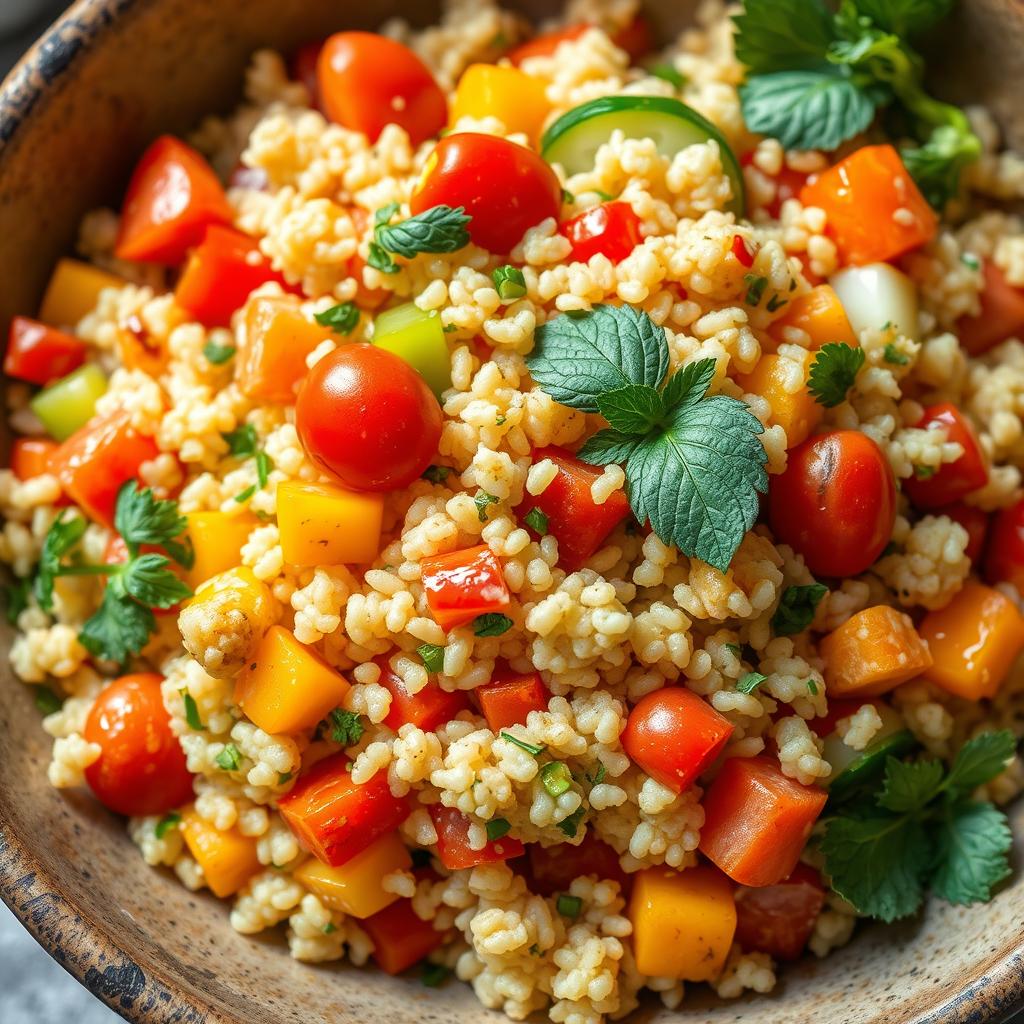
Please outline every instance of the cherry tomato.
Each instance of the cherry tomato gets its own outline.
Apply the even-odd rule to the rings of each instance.
[[[962,317],[955,326],[962,346],[970,355],[977,356],[983,354],[1010,337],[1018,336],[1024,326],[1024,290],[1010,285],[1001,270],[991,261],[986,261],[983,268],[984,286],[980,295],[980,307],[978,315]]]
[[[363,133],[374,143],[387,124],[393,123],[405,128],[414,146],[437,134],[447,121],[447,106],[444,94],[425,65],[416,54],[399,42],[374,33],[353,31],[337,33],[325,42],[317,63],[319,99],[327,116],[337,123]]]
[[[45,385],[72,372],[85,362],[86,344],[78,338],[26,317],[16,316],[11,321],[7,348],[3,365],[4,374],[36,384]]]
[[[946,515],[964,527],[968,535],[968,543],[965,553],[973,565],[977,563],[984,549],[989,527],[989,515],[981,509],[959,502],[937,510],[939,514]]]
[[[564,223],[559,230],[573,244],[569,259],[573,261],[586,262],[594,255],[600,253],[616,264],[631,254],[635,246],[641,244],[640,219],[627,202],[615,201],[593,207]]]
[[[350,344],[337,349],[315,365],[301,386],[296,403],[296,428],[309,457],[324,471],[337,477],[343,484],[357,490],[384,491],[403,488],[421,475],[435,456],[440,439],[443,419],[439,404],[422,377],[398,356],[368,344]]]
[[[100,694],[87,717],[83,735],[86,741],[102,747],[100,758],[85,770],[86,781],[98,799],[112,811],[129,816],[141,816],[163,814],[189,801],[193,796],[192,775],[187,771],[185,756],[176,737],[171,731],[169,715],[164,706],[161,693],[162,676],[147,673],[124,676],[111,682]]]
[[[803,952],[825,900],[824,887],[818,872],[804,864],[798,864],[788,878],[773,885],[757,888],[744,887],[737,890],[735,897],[737,916],[736,941],[744,951],[763,951],[780,960],[797,960]]]
[[[835,577],[857,575],[875,562],[891,538],[896,512],[896,490],[894,478],[885,455],[874,441],[858,431],[842,430],[809,439],[790,452],[786,471],[770,478],[769,520],[776,537],[802,555],[810,570],[817,575]]]
[[[916,508],[931,510],[958,501],[972,491],[987,484],[988,476],[986,461],[973,427],[964,415],[950,403],[940,403],[926,409],[916,427],[926,429],[940,426],[946,429],[947,441],[959,443],[964,449],[963,454],[952,463],[944,463],[930,476],[920,478],[915,475],[904,482],[904,489]]]
[[[561,205],[561,186],[553,170],[540,156],[528,149],[497,137],[468,132],[449,135],[436,145],[410,201],[411,212],[415,215],[438,205],[461,206],[472,219],[467,227],[473,242],[493,253],[506,254],[520,241],[527,230],[549,217],[558,217]]]
[[[683,687],[670,686],[646,695],[630,711],[621,739],[625,753],[651,777],[676,792],[681,792],[691,785],[719,754],[733,732],[732,724],[700,697]]]
[[[1020,593],[1024,594],[1024,498],[1013,505],[998,512],[993,518],[984,566],[986,580],[991,583],[1008,582],[1014,585]]]

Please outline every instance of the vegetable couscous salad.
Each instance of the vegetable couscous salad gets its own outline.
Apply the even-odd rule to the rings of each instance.
[[[208,119],[189,139],[157,138],[140,159],[120,207],[86,217],[76,257],[57,264],[39,310],[12,322],[5,362],[10,423],[19,436],[0,484],[14,671],[34,692],[54,748],[48,776],[55,787],[83,786],[122,816],[145,861],[227,901],[231,927],[246,934],[280,926],[295,958],[420,971],[426,985],[468,981],[486,1006],[578,1024],[628,1013],[645,987],[675,1008],[687,983],[708,983],[722,997],[773,989],[780,963],[845,944],[860,919],[912,916],[926,899],[985,902],[1009,873],[1010,828],[1001,807],[1024,787],[1017,742],[1024,729],[1024,224],[1003,201],[1024,198],[1024,157],[1002,150],[987,112],[953,108],[925,94],[916,39],[946,14],[945,0],[846,0],[835,14],[813,0],[748,0],[740,12],[707,5],[696,27],[661,51],[630,1],[570,3],[564,22],[535,29],[484,0],[452,0],[438,26],[340,33],[287,56],[255,54],[243,106],[228,120]]]

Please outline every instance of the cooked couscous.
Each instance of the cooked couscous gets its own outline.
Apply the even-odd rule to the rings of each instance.
[[[1006,150],[984,109],[957,110],[924,95],[913,41],[948,5],[852,3],[833,16],[809,0],[704,5],[694,27],[660,50],[634,0],[573,0],[557,23],[534,27],[485,0],[449,0],[440,24],[421,30],[395,20],[375,34],[343,32],[289,54],[255,53],[241,108],[182,139],[157,138],[139,161],[121,207],[85,217],[76,257],[59,262],[36,316],[14,319],[5,364],[13,453],[0,478],[0,557],[10,568],[11,665],[35,694],[54,747],[48,777],[55,787],[86,786],[127,824],[145,861],[229,902],[229,925],[245,935],[280,926],[295,959],[419,970],[429,986],[452,974],[515,1020],[540,1011],[559,1024],[593,1024],[631,1011],[645,988],[676,1008],[688,982],[709,984],[721,998],[773,990],[780,963],[846,944],[860,918],[901,919],[930,899],[983,902],[1009,873],[1006,804],[1024,787],[1017,745],[1024,727],[1024,222],[998,201],[1024,199],[1024,157]],[[801,19],[800,48],[768,28],[788,12]]]

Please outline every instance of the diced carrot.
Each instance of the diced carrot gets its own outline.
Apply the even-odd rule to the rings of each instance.
[[[1011,337],[1024,338],[1024,289],[1009,285],[1002,271],[989,259],[983,266],[984,285],[980,295],[980,310],[977,316],[964,316],[956,323],[956,331],[962,346],[971,356],[979,356]]]
[[[361,921],[361,928],[368,933],[374,945],[373,956],[379,966],[388,974],[397,975],[421,960],[440,946],[444,941],[445,933],[435,929],[430,921],[424,921],[413,911],[411,899],[399,899],[388,907]]]
[[[549,695],[538,672],[514,674],[507,670],[498,674],[488,683],[475,690],[481,709],[490,729],[496,733],[515,724],[525,724],[529,713],[534,710],[543,711],[547,709]]]
[[[199,816],[192,807],[182,814],[182,834],[190,853],[202,869],[204,878],[213,893],[220,898],[225,898],[237,892],[251,877],[262,869],[257,853],[257,840],[253,837],[243,836],[237,829],[219,830],[212,824]]]
[[[822,640],[819,649],[826,662],[824,674],[828,692],[831,696],[843,697],[850,696],[867,697],[882,694],[926,671],[933,665],[929,647],[915,629],[909,616],[890,607],[879,605],[858,612]]]
[[[22,481],[53,472],[51,468],[51,456],[60,448],[57,443],[49,439],[22,437],[13,442],[10,459],[11,468],[17,478]]]
[[[823,789],[802,785],[783,774],[776,761],[765,757],[745,758],[736,757],[726,760],[704,797],[705,822],[700,835],[700,851],[739,884],[757,887],[776,884],[792,872],[814,824],[825,805],[827,794]]]
[[[429,732],[452,720],[461,712],[469,709],[469,701],[465,691],[458,690],[450,692],[442,689],[435,678],[430,678],[425,686],[415,694],[409,694],[403,681],[392,669],[385,656],[376,660],[382,674],[378,683],[391,693],[391,703],[384,724],[396,732],[403,724],[411,724],[420,729]]]
[[[994,697],[1008,674],[1013,663],[1024,648],[1024,618],[1011,600],[999,591],[969,579],[945,608],[929,612],[921,622],[920,633],[930,648],[934,663],[925,671],[926,678],[954,695],[973,701]]]
[[[480,615],[499,612],[508,606],[510,598],[499,561],[487,545],[480,546],[422,559],[421,564],[421,575],[429,609],[435,620],[445,632],[472,621]]]
[[[862,147],[809,182],[801,191],[802,205],[822,208],[827,216],[827,232],[836,244],[843,263],[864,264],[891,260],[932,240],[938,231],[938,218],[907,171],[895,148],[887,144]]]
[[[474,867],[483,864],[502,862],[522,855],[525,849],[522,842],[506,834],[499,838],[487,841],[481,849],[474,849],[470,846],[469,835],[471,820],[456,808],[449,808],[437,803],[428,808],[438,837],[437,846],[438,856],[444,866],[450,870]]]
[[[796,447],[808,438],[824,417],[824,407],[813,398],[806,385],[815,356],[813,352],[804,351],[800,362],[773,354],[764,354],[751,372],[737,376],[736,382],[745,393],[759,395],[768,400],[771,408],[768,426],[781,426],[786,434],[788,448]]]
[[[786,342],[785,328],[798,328],[807,334],[810,339],[809,349],[816,350],[828,343],[839,342],[858,348],[859,343],[843,306],[831,284],[821,284],[807,292],[792,299],[781,316],[770,325],[769,333],[777,344]]]

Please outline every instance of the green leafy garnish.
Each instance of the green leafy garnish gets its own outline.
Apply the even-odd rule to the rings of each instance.
[[[428,673],[434,674],[442,671],[443,667],[445,647],[439,645],[428,643],[424,643],[416,647],[416,651]]]
[[[938,471],[937,467],[928,465],[913,465],[913,472],[916,479],[921,480],[927,480],[934,476]]]
[[[585,807],[581,807],[556,825],[568,838],[574,838],[578,831],[579,826],[585,815],[586,811]]]
[[[251,485],[235,495],[233,499],[235,502],[241,504],[247,501],[255,495],[257,489],[256,485]]]
[[[232,431],[222,434],[223,439],[228,443],[230,454],[237,457],[246,458],[255,455],[258,449],[259,439],[254,426],[250,423],[246,423]]]
[[[818,686],[814,679],[808,678],[806,681],[806,686],[809,693],[813,696],[817,696],[819,692]]]
[[[66,517],[66,510],[62,510],[49,528],[43,544],[34,584],[34,593],[39,606],[45,611],[52,611],[54,578],[61,574],[62,560],[81,540],[87,527],[86,520],[78,516]]]
[[[171,829],[176,828],[182,820],[181,815],[177,812],[169,812],[160,819],[155,826],[154,831],[157,839],[163,839]]]
[[[333,933],[337,931],[337,926],[333,922],[329,922],[324,925],[322,929],[323,933],[328,935]]]
[[[34,702],[37,709],[44,715],[49,715],[60,711],[63,706],[63,700],[49,687],[42,685],[34,686]]]
[[[747,673],[738,680],[736,684],[736,690],[741,693],[749,695],[753,693],[768,677],[760,672],[753,671]]]
[[[367,262],[384,273],[395,273],[399,268],[392,258],[393,254],[410,259],[421,253],[449,253],[457,251],[469,243],[470,237],[466,226],[472,219],[461,206],[455,208],[441,204],[393,225],[389,223],[399,208],[394,202],[376,212],[374,220],[374,237],[369,247]]]
[[[206,727],[201,720],[196,702],[187,689],[183,688],[179,692],[182,698],[185,711],[186,721],[190,729],[194,731],[205,731]]]
[[[338,708],[330,712],[326,721],[330,734],[330,738],[336,743],[347,746],[357,743],[363,734],[364,730],[360,715],[354,712]]]
[[[744,281],[748,286],[744,301],[748,305],[757,307],[760,303],[768,283],[767,277],[747,273],[744,277]]]
[[[828,591],[827,587],[818,583],[808,585],[792,586],[786,589],[771,621],[772,632],[777,636],[791,636],[802,632],[809,627],[814,618],[817,607]]]
[[[536,745],[520,739],[507,731],[503,731],[498,735],[503,739],[509,742],[535,757],[543,753],[546,747]]]
[[[494,637],[501,636],[511,628],[513,623],[510,618],[500,613],[486,613],[476,617],[473,621],[473,627],[474,635],[478,637]]]
[[[485,524],[488,520],[488,506],[492,504],[498,503],[500,499],[494,495],[484,491],[479,491],[473,500],[476,507],[479,521]]]
[[[978,272],[981,268],[981,261],[975,254],[968,252],[961,253],[960,259],[963,264],[973,271]]]
[[[492,271],[491,276],[500,299],[504,301],[512,301],[526,295],[527,291],[523,271],[511,265],[504,265],[496,268]]]
[[[827,343],[821,347],[811,367],[808,382],[808,391],[818,403],[828,408],[837,406],[846,400],[847,394],[854,384],[858,373],[865,362],[865,354],[863,348],[850,346],[843,343]]]
[[[269,480],[269,473],[273,468],[273,462],[266,452],[261,450],[256,453],[255,460],[258,483],[261,488],[266,486]]]
[[[354,303],[350,301],[346,301],[333,306],[319,313],[315,314],[314,319],[320,325],[329,328],[335,332],[344,335],[350,335],[359,323],[360,314]]]
[[[486,822],[485,827],[488,841],[495,841],[505,836],[510,830],[511,826],[507,819],[501,818],[495,818]]]
[[[556,901],[556,909],[560,915],[572,919],[578,917],[582,909],[582,898],[568,894],[559,894]]]
[[[539,507],[533,507],[524,517],[524,523],[541,536],[546,536],[548,532],[548,527],[549,521],[547,516]]]
[[[451,972],[449,968],[443,965],[424,961],[421,979],[423,986],[434,988],[438,987],[444,982]]]
[[[221,365],[225,363],[235,356],[237,350],[234,346],[226,345],[220,345],[214,342],[210,341],[203,346],[203,354],[207,361],[214,365]]]
[[[29,599],[32,589],[32,582],[28,577],[17,579],[4,589],[5,616],[9,624],[15,625],[19,616],[29,606]]]
[[[215,763],[222,769],[226,771],[237,771],[240,766],[242,757],[241,753],[235,744],[229,742],[215,758]]]
[[[652,76],[665,81],[672,85],[675,89],[680,90],[686,85],[686,78],[672,65],[666,62],[662,62],[654,65],[648,69],[648,73]]]
[[[966,904],[990,900],[992,888],[1010,873],[1007,856],[1012,840],[1006,816],[991,803],[972,801],[970,793],[1002,771],[1015,752],[1016,740],[1009,731],[984,733],[965,743],[949,771],[937,760],[902,762],[890,757],[886,763],[884,780],[880,792],[863,794],[859,800],[828,821],[821,847],[833,888],[863,914],[890,921],[913,914],[920,906],[926,888],[949,903]]]
[[[444,483],[447,478],[452,472],[451,467],[436,465],[431,465],[422,473],[422,478],[432,483],[439,484]]]
[[[909,357],[901,352],[894,343],[891,342],[886,344],[883,350],[883,357],[885,362],[895,365],[907,365],[909,362]]]
[[[568,791],[572,784],[572,776],[567,766],[563,762],[554,761],[545,764],[541,769],[540,776],[542,784],[547,793],[553,797],[557,797]]]
[[[602,783],[606,775],[607,770],[605,765],[603,762],[599,762],[597,769],[592,778],[587,772],[586,777],[593,787]]]

